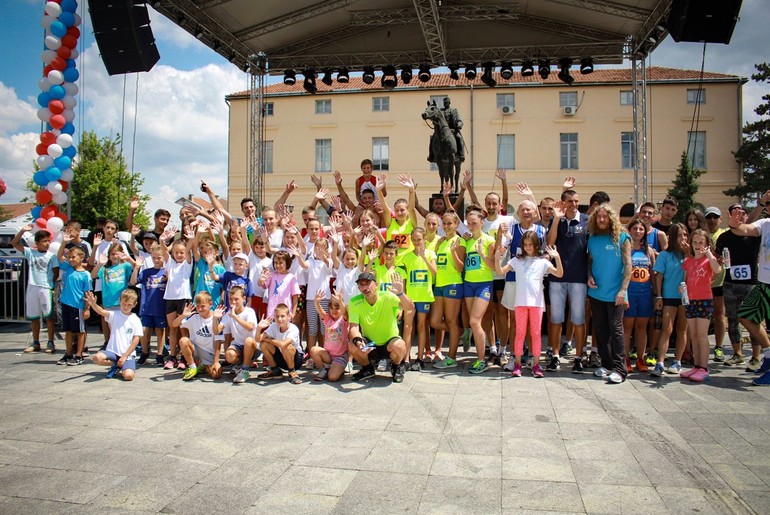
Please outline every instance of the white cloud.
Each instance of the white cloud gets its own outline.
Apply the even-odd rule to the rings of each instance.
[[[161,199],[173,202],[179,198],[179,195],[176,190],[167,185],[164,185],[159,188],[157,195]]]
[[[26,102],[19,99],[14,88],[7,86],[0,81],[0,133],[5,134],[17,130],[19,126],[30,123],[36,119],[36,108]]]
[[[0,135],[0,175],[5,181],[7,185],[7,192],[0,199],[4,203],[17,203],[21,198],[30,195],[26,188],[26,183],[32,176],[34,170],[33,163],[36,156],[35,147],[39,141],[39,134],[33,133],[17,133],[10,136]]]
[[[148,4],[148,11],[150,19],[150,25],[154,36],[159,42],[168,43],[180,49],[187,49],[200,44],[195,37],[177,25],[173,23],[164,16],[156,11]]]

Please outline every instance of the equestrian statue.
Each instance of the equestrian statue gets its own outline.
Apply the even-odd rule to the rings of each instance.
[[[421,114],[423,121],[431,120],[433,125],[433,133],[430,140],[428,161],[437,164],[442,184],[448,182],[453,186],[454,192],[458,193],[460,170],[465,157],[465,146],[461,131],[463,123],[456,108],[451,108],[451,100],[445,96],[443,109],[438,107],[434,101],[428,101],[426,110]]]

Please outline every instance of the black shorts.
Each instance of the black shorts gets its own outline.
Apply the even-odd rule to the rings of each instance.
[[[401,336],[396,336],[387,341],[384,345],[380,345],[375,347],[367,353],[367,357],[371,363],[375,363],[381,360],[386,359],[390,359],[390,354],[387,349],[388,345],[394,341],[401,339]],[[365,338],[368,342],[370,341]]]
[[[189,299],[175,299],[171,300],[164,300],[166,316],[167,315],[174,313],[181,315],[184,310],[185,305],[192,301]]]
[[[282,353],[278,347],[274,347],[275,349],[274,358],[277,367],[288,371],[289,368],[284,357]],[[300,369],[302,366],[304,358],[304,354],[300,351],[296,351],[294,358],[294,365],[293,369],[296,370]]]
[[[723,285],[718,287],[712,287],[711,289],[713,298],[714,297],[723,297],[724,295],[724,289]]]
[[[682,305],[682,302],[680,298],[663,298],[663,306],[673,307],[677,307],[677,308]]]
[[[83,310],[65,304],[61,304],[62,314],[62,328],[64,332],[77,333],[85,333],[85,321],[83,317]]]

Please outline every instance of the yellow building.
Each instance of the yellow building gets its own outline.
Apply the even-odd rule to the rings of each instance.
[[[497,168],[507,169],[511,205],[517,204],[516,182],[527,182],[538,197],[559,195],[564,176],[575,176],[582,203],[596,190],[606,190],[616,207],[633,200],[634,186],[633,96],[630,69],[598,69],[590,75],[575,74],[571,87],[551,75],[547,80],[515,74],[508,82],[497,75],[498,87],[492,88],[465,79],[451,80],[447,74],[436,74],[426,84],[414,79],[409,85],[383,90],[378,79],[369,86],[356,76],[347,84],[334,83],[331,89],[319,82],[317,95],[306,94],[299,79],[293,87],[277,84],[266,87],[266,204],[277,200],[287,182],[295,179],[299,185],[289,201],[298,210],[310,202],[316,190],[308,178],[312,173],[323,177],[324,185],[335,192],[332,170],[341,170],[348,195],[354,198],[354,180],[360,175],[359,162],[369,157],[378,169],[389,172],[389,198],[394,200],[403,193],[395,178],[398,173],[411,172],[419,186],[418,194],[425,206],[431,193],[439,192],[439,173],[427,161],[430,130],[420,116],[429,101],[449,96],[464,121],[463,133],[467,148],[464,168],[474,171],[474,187],[480,196],[501,186],[494,176]],[[746,78],[706,72],[701,82],[697,71],[653,67],[648,69],[648,200],[659,201],[665,196],[690,138],[689,154],[694,165],[707,171],[700,179],[699,203],[726,207],[732,200],[721,193],[741,181],[741,170],[733,155],[741,140],[741,90]],[[249,92],[230,94],[229,188],[230,209],[238,213],[238,201],[248,195],[249,131]]]

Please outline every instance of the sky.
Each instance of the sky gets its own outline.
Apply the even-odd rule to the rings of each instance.
[[[143,192],[151,196],[148,211],[163,207],[175,212],[172,202],[181,196],[198,192],[199,179],[206,180],[222,197],[227,194],[228,111],[224,98],[227,94],[248,89],[248,76],[148,6],[152,28],[161,57],[151,72],[109,77],[102,63],[93,37],[87,10],[79,6],[83,21],[77,68],[82,74],[74,124],[77,131],[92,130],[101,138],[124,133],[123,152],[129,167],[144,177]],[[17,202],[29,193],[23,189],[30,176],[41,127],[36,117],[38,81],[42,76],[41,52],[44,32],[40,22],[45,4],[44,0],[0,0],[3,14],[0,19],[0,175],[7,182],[8,192],[0,198],[1,203]],[[770,9],[762,6],[767,0],[743,0],[743,6],[730,45],[710,44],[706,47],[705,70],[751,77],[755,64],[768,60],[767,50],[770,46]],[[699,70],[704,46],[698,43],[675,43],[669,36],[650,56],[647,66],[664,66]],[[758,119],[753,111],[768,88],[750,81],[743,89],[744,122]]]

